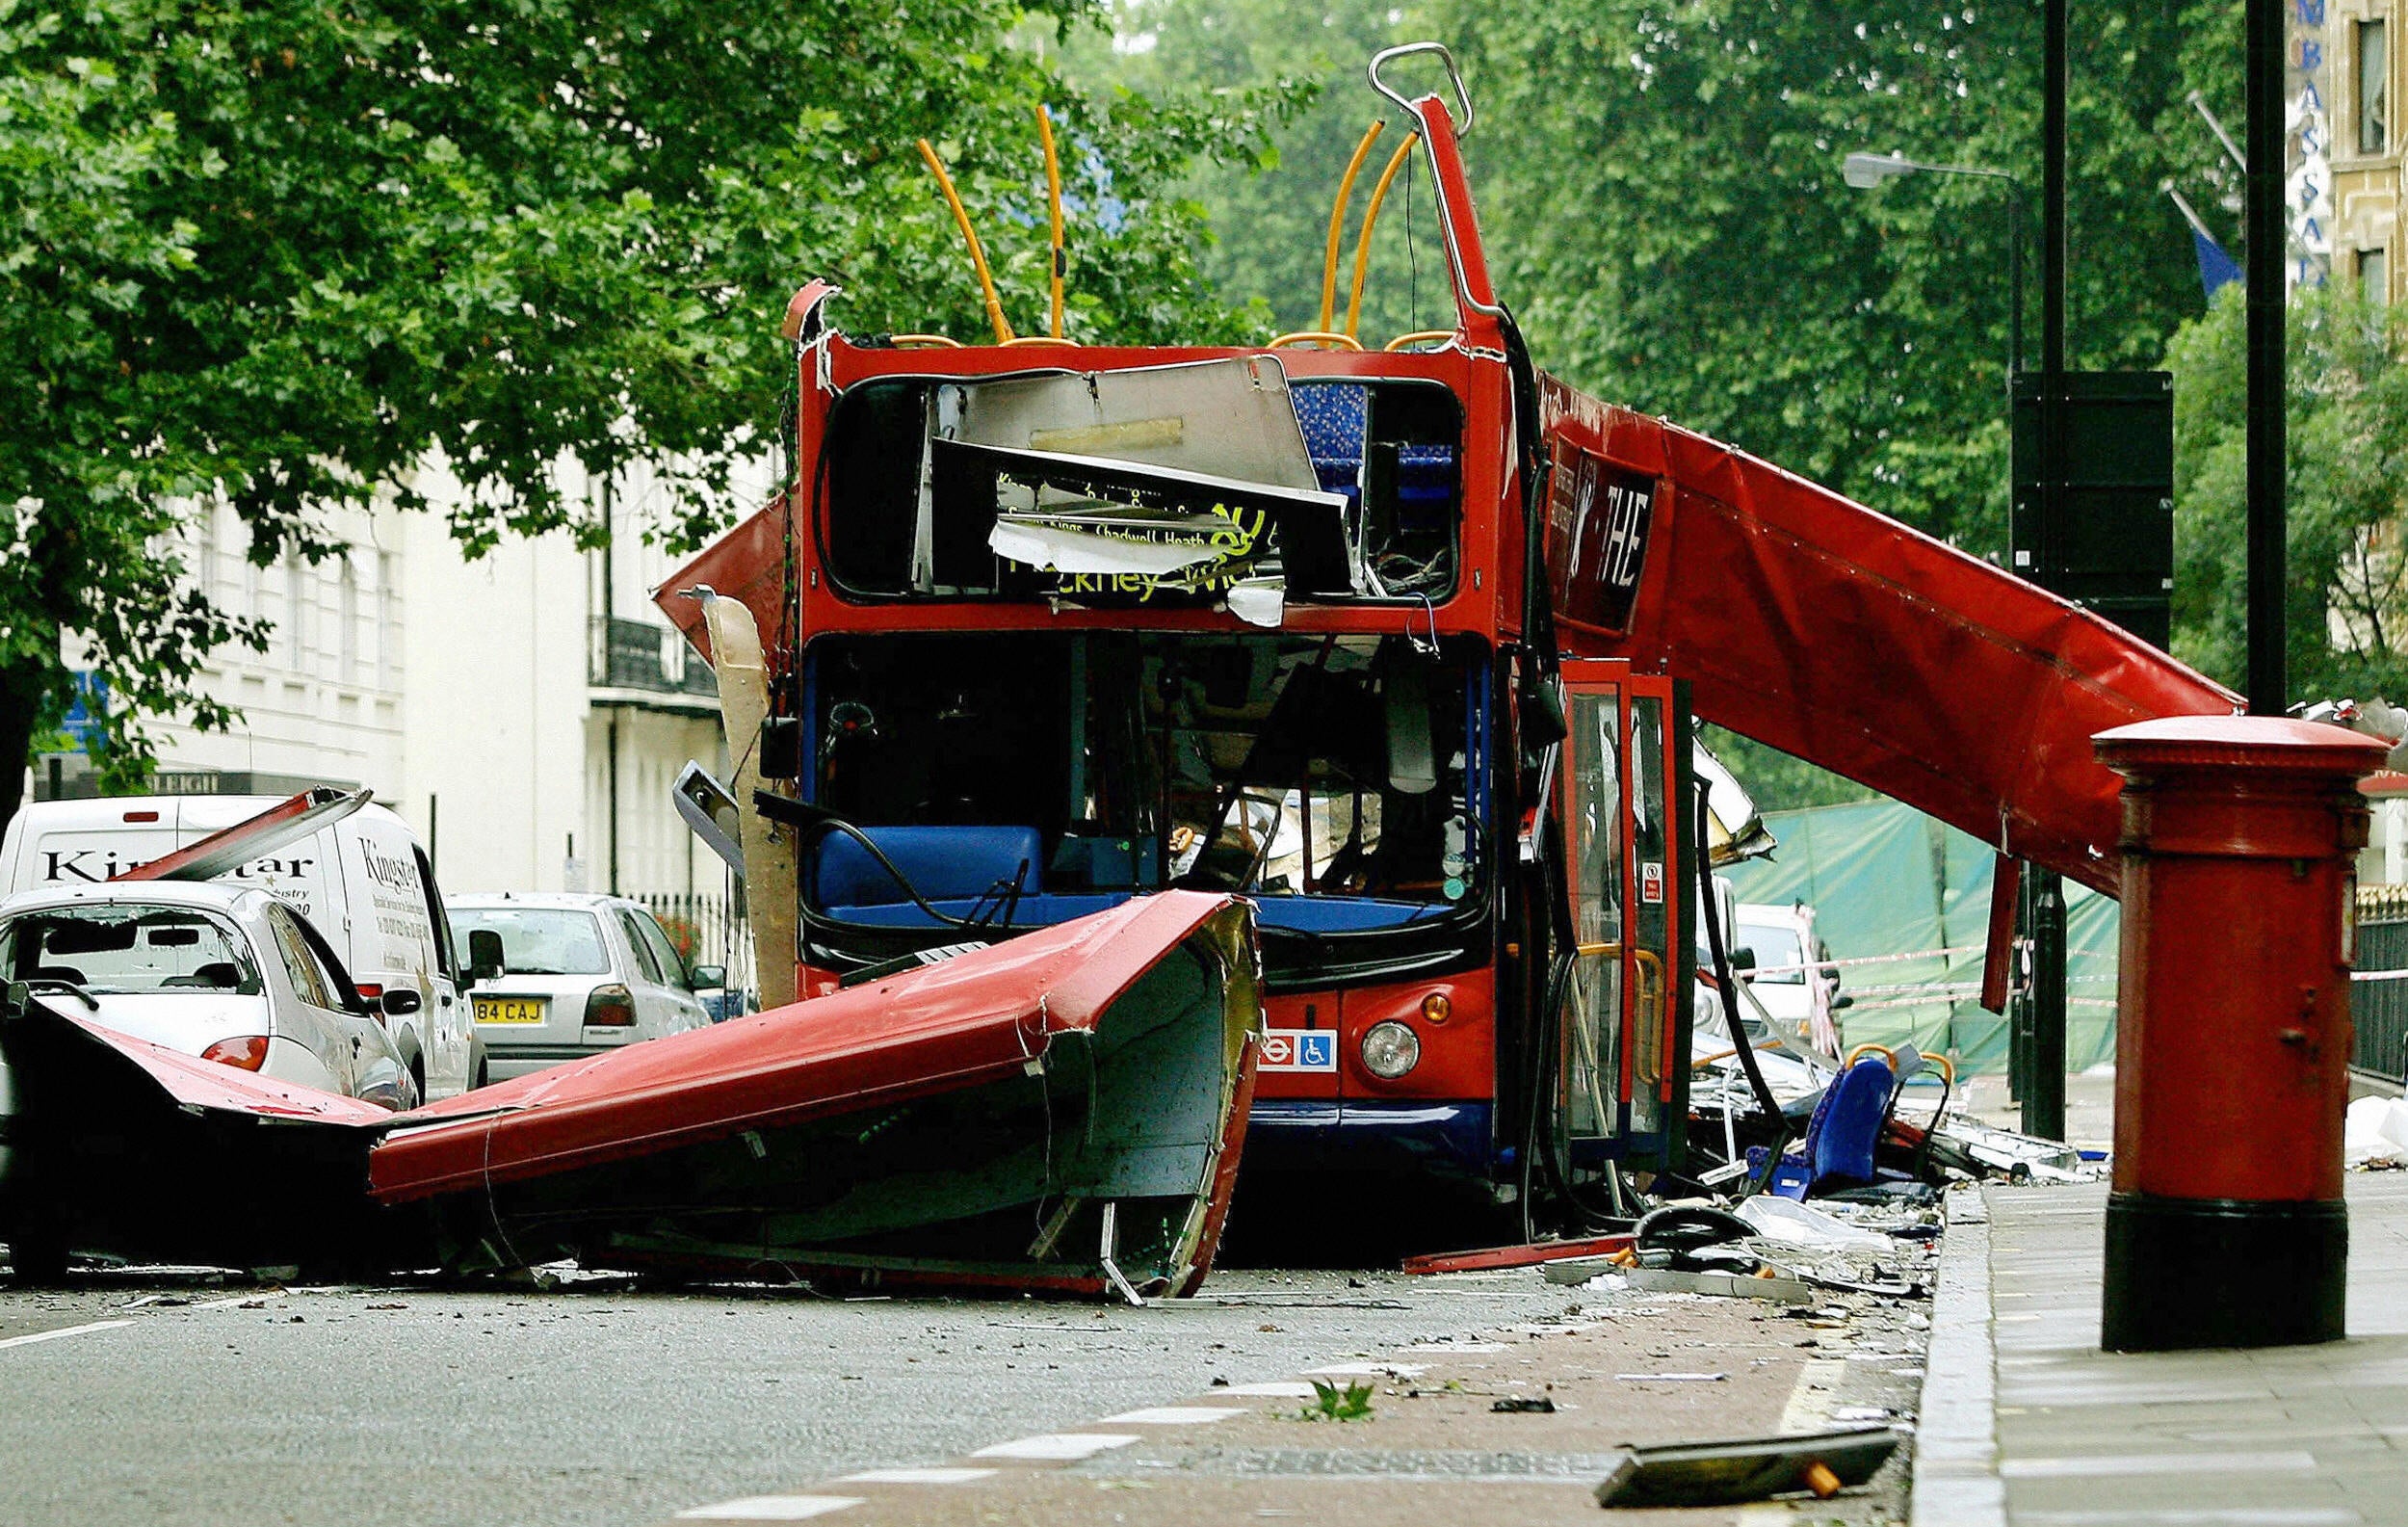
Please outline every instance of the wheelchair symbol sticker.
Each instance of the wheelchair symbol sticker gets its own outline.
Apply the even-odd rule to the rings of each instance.
[[[1266,1035],[1260,1068],[1267,1071],[1302,1072],[1335,1072],[1337,1068],[1337,1036],[1334,1030],[1269,1030]]]

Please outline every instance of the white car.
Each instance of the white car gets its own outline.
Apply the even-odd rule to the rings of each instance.
[[[626,898],[581,893],[457,896],[447,903],[455,946],[467,955],[473,1014],[492,1079],[500,1080],[603,1053],[627,1043],[709,1025],[711,1016],[696,992],[724,984],[724,972],[710,965],[689,970],[647,909]]]
[[[323,935],[271,892],[224,883],[158,881],[24,892],[0,901],[0,980],[23,983],[47,1002],[118,1032],[255,1073],[403,1110],[420,1102],[415,1083],[385,1024],[418,1009],[417,992],[390,988],[376,1005],[363,1000]]]

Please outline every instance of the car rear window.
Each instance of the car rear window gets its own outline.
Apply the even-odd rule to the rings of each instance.
[[[74,907],[24,913],[0,926],[0,967],[11,981],[70,983],[95,992],[223,991],[257,994],[264,988],[244,938],[229,925],[194,908],[138,904]]]
[[[459,950],[468,951],[473,931],[489,931],[499,935],[502,942],[505,973],[519,975],[597,975],[609,972],[610,965],[599,924],[589,912],[557,908],[455,908],[449,911],[454,942]]]

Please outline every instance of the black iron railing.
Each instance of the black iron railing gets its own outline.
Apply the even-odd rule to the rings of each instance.
[[[645,691],[667,695],[716,696],[716,679],[708,665],[689,647],[678,632],[644,621],[603,616],[592,622],[589,667],[589,681],[597,687]]]
[[[2368,887],[2359,898],[2356,972],[2378,979],[2352,980],[2351,1004],[2355,1034],[2351,1063],[2353,1068],[2397,1080],[2408,1074],[2408,887]],[[2401,979],[2379,979],[2396,971]]]

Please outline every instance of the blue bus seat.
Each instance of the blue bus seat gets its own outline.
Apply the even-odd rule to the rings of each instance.
[[[1040,835],[1036,828],[1022,826],[906,826],[870,828],[865,833],[909,881],[920,896],[940,907],[952,900],[971,902],[1017,880],[1023,897],[1037,891],[1043,863]],[[813,905],[829,908],[910,905],[912,895],[851,836],[832,832],[822,839],[811,864],[810,882]]]

